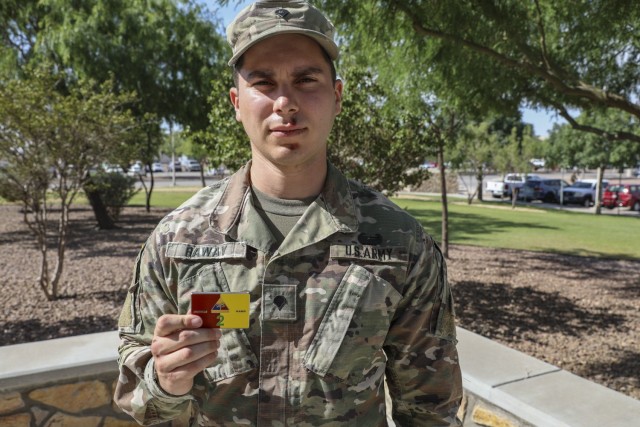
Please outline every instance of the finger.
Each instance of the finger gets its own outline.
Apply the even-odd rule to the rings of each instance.
[[[218,356],[218,352],[213,352],[191,362],[180,366],[166,374],[167,378],[183,379],[192,378],[204,370],[208,367],[214,364]]]
[[[167,373],[163,373],[157,372],[157,366],[156,369],[159,383],[163,390],[176,395],[183,395],[193,388],[193,380],[195,376],[206,368],[214,363],[217,357],[217,353],[214,352],[195,361],[179,367],[174,370]]]
[[[156,357],[172,353],[182,348],[191,346],[202,343],[214,343],[217,347],[221,335],[220,331],[216,329],[206,329],[200,328],[198,329],[183,329],[166,336],[154,336],[151,345],[151,353]]]
[[[162,315],[156,322],[154,333],[155,336],[167,336],[183,329],[192,329],[202,327],[202,320],[199,316],[193,315],[178,315],[168,314],[166,315]]]
[[[185,371],[193,374],[197,374],[198,370],[192,371],[196,368],[188,368],[192,365],[196,367],[200,366],[205,362],[198,363],[202,358],[209,363],[213,363],[211,360],[215,361],[219,347],[219,341],[215,340],[211,340],[197,344],[183,347],[171,353],[155,357],[155,366],[157,372],[167,375],[175,371]],[[200,370],[204,369],[209,364],[205,364]]]

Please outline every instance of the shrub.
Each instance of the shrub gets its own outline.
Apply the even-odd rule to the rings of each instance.
[[[135,189],[136,178],[117,173],[98,172],[90,177],[88,181],[84,186],[84,190],[93,206],[95,211],[96,207],[93,200],[97,196],[106,209],[108,214],[113,221],[117,221],[122,209],[128,202],[140,189]]]

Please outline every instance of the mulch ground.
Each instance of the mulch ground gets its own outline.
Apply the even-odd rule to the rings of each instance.
[[[640,400],[640,261],[570,256],[535,252],[481,248],[453,245],[450,249],[448,272],[454,293],[458,322],[460,326],[566,370]],[[77,207],[71,213],[72,224],[59,300],[49,302],[37,285],[41,256],[17,206],[0,206],[0,277],[4,278],[0,295],[0,346],[81,334],[114,330],[130,282],[134,260],[139,248],[166,210],[154,209],[149,214],[142,208],[126,208],[121,216],[120,228],[108,231],[96,230],[93,215],[89,208]],[[50,251],[50,263],[55,263],[54,252]]]

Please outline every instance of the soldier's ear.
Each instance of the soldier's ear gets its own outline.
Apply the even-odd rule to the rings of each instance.
[[[336,79],[335,83],[334,83],[335,105],[335,113],[336,115],[340,113],[341,111],[342,100],[343,92],[343,83],[341,79]]]
[[[236,87],[232,87],[229,92],[229,94],[230,100],[235,110],[235,115],[238,122],[242,122],[241,118],[239,106],[239,95],[238,90]]]

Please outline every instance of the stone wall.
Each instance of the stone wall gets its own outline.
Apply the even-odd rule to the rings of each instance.
[[[23,427],[56,427],[60,426],[77,427],[131,427],[139,425],[113,403],[112,399],[117,373],[108,375],[103,375],[98,378],[80,378],[76,381],[0,393],[0,426]],[[463,427],[526,427],[531,426],[488,402],[483,401],[472,394],[465,393],[463,404],[459,412],[459,418],[464,420]],[[185,418],[161,425],[172,427],[180,427],[189,425]]]
[[[458,349],[463,372],[464,399],[458,415],[465,427],[520,427],[543,426],[566,427],[600,427],[604,426],[633,427],[638,426],[636,414],[640,414],[640,401],[631,398],[589,381],[458,327]],[[117,376],[117,331],[0,347],[0,427],[113,427],[138,425],[112,403],[112,398]],[[184,418],[160,425],[167,427],[181,427],[188,425],[188,420]]]
[[[465,390],[462,404],[458,413],[458,419],[463,422],[463,427],[531,427],[533,425],[522,420],[491,403],[484,400],[472,394]]]
[[[139,425],[130,417],[121,411],[113,402],[112,397],[118,373],[114,370],[111,374],[101,375],[94,378],[84,376],[71,381],[58,384],[49,384],[38,387],[18,389],[11,391],[0,392],[0,426],[23,427],[131,427]],[[187,420],[181,419],[159,425],[168,427],[180,427],[189,425]]]
[[[110,375],[102,378],[84,379],[74,382],[46,386],[8,392],[0,394],[0,426],[30,427],[35,426],[104,427],[133,426],[138,425],[131,418],[121,412],[112,402],[113,389],[116,376]]]

